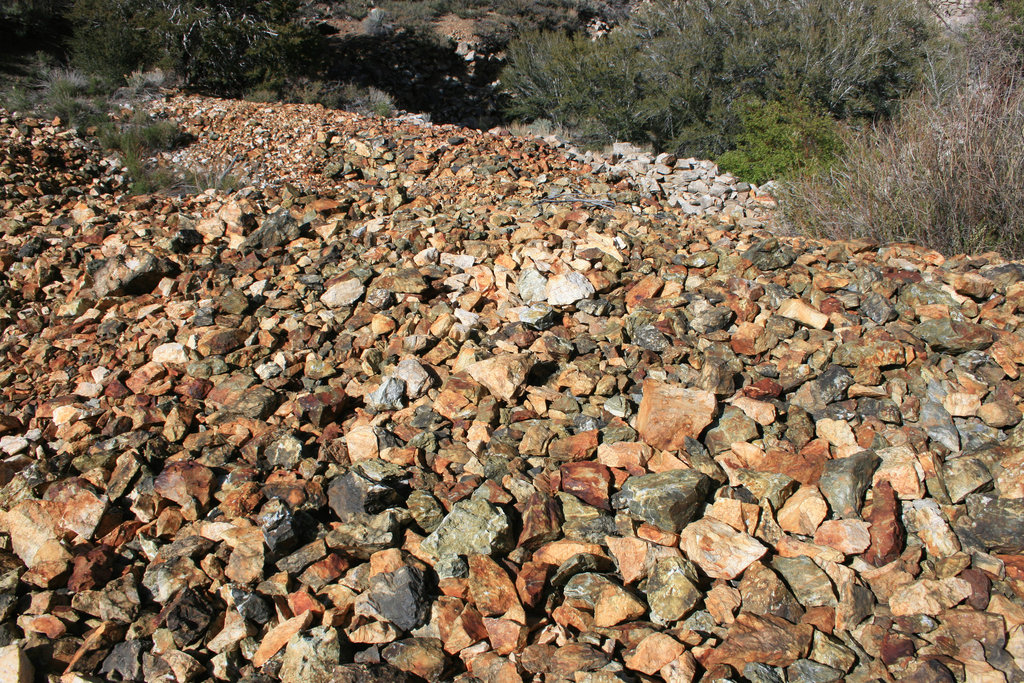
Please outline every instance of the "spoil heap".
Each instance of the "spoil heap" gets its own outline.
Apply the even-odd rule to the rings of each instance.
[[[0,530],[0,678],[38,680],[469,681],[809,680],[1018,681],[1024,679],[1024,428],[1020,424],[1024,267],[993,256],[951,258],[904,245],[815,242],[777,237],[758,227],[760,197],[734,197],[740,207],[712,219],[695,219],[622,181],[612,184],[539,142],[405,122],[371,121],[310,107],[253,105],[188,98],[161,104],[191,122],[197,146],[183,152],[265,173],[260,188],[178,197],[116,195],[117,175],[74,171],[4,199],[0,253]],[[76,136],[0,113],[2,148],[69,148]],[[35,178],[46,171],[31,153],[12,172]],[[2,187],[28,186],[9,176]]]

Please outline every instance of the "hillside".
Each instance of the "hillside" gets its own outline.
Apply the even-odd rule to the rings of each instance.
[[[640,157],[625,147],[604,158],[547,141],[426,123],[421,117],[375,120],[320,107],[171,96],[152,103],[153,114],[178,119],[195,141],[160,160],[238,182],[240,190],[130,196],[119,164],[78,132],[0,110],[0,532],[0,681],[335,681],[1024,681],[1024,429],[1022,421],[1024,266],[992,254],[950,257],[906,244],[812,241],[775,232],[770,197],[696,160]]]

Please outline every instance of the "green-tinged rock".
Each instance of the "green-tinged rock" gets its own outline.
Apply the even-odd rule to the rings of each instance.
[[[647,580],[646,589],[647,602],[651,607],[651,619],[657,623],[668,624],[684,619],[696,606],[703,596],[698,586],[699,579],[696,566],[689,560],[681,557],[669,557],[658,561]]]
[[[912,328],[912,334],[925,342],[936,352],[958,354],[973,350],[983,350],[991,346],[995,339],[995,334],[985,326],[966,322],[955,321],[950,318],[940,318],[926,321]]]
[[[612,498],[615,509],[627,509],[632,515],[664,530],[678,533],[698,514],[711,488],[711,478],[694,470],[673,470],[631,477],[623,485],[621,491]]]
[[[873,473],[882,460],[872,451],[863,451],[847,457],[826,461],[818,486],[836,516],[846,518],[858,516],[867,489],[871,483]]]
[[[457,502],[435,530],[422,541],[421,547],[424,552],[436,558],[451,555],[462,555],[503,553],[512,549],[514,542],[510,521],[507,514],[500,508],[483,499],[472,498]]]

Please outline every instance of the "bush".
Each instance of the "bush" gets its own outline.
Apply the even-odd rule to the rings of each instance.
[[[718,162],[721,168],[745,180],[758,184],[774,179],[781,180],[804,174],[816,173],[828,168],[842,151],[842,145],[837,124],[833,118],[815,111],[806,100],[792,97],[783,102],[775,101],[765,102],[751,97],[737,102],[740,131],[735,137],[736,147],[718,158]]]
[[[810,234],[839,239],[862,237],[916,243],[950,254],[997,249],[1011,256],[1024,257],[1024,206],[1019,199],[1024,193],[1024,147],[1020,133],[1024,128],[1024,61],[1018,47],[1001,32],[994,33],[984,23],[959,46],[932,59],[933,75],[919,93],[905,100],[895,121],[875,125],[850,138],[847,154],[829,173],[801,180],[787,187],[781,203],[791,226]]]
[[[70,13],[75,29],[71,45],[74,62],[88,70],[119,79],[136,70],[159,67],[176,71],[188,87],[219,94],[237,94],[257,84],[279,85],[292,75],[298,75],[312,68],[312,57],[320,53],[317,33],[293,20],[298,7],[295,0],[187,0],[177,3],[165,3],[158,0],[75,0]]]
[[[650,128],[649,113],[652,109],[650,83],[643,74],[644,58],[628,34],[617,33],[601,41],[592,41],[585,36],[535,32],[525,35],[510,46],[507,67],[502,76],[502,85],[512,94],[507,111],[513,116],[532,120],[546,118],[572,130],[579,141],[585,145],[599,147],[617,140],[645,141]]]
[[[656,148],[714,157],[736,146],[735,134],[741,129],[737,101],[749,95],[770,102],[783,102],[791,93],[807,101],[814,107],[839,118],[870,117],[889,114],[896,98],[914,85],[928,31],[915,0],[896,0],[884,4],[878,0],[752,0],[742,3],[713,0],[658,0],[636,13],[629,24],[596,41],[556,34],[528,34],[510,46],[508,67],[501,77],[513,114],[529,118],[548,117],[571,127],[591,125],[613,138],[637,142],[654,141]],[[629,118],[601,113],[633,110]],[[543,81],[556,75],[565,79],[555,84]]]
[[[0,6],[0,34],[16,40],[62,31],[63,14],[66,8],[66,0],[5,0]],[[4,45],[1,49],[10,46]]]
[[[0,96],[0,104],[10,110],[21,110],[45,118],[59,117],[66,126],[82,128],[102,123],[110,106],[108,99],[113,93],[114,89],[111,85],[98,77],[85,74],[77,70],[50,66],[44,59],[38,59],[30,66],[31,75],[12,81]]]

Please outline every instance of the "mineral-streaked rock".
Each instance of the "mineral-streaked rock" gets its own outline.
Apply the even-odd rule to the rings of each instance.
[[[655,622],[667,625],[685,618],[697,605],[702,595],[697,586],[699,580],[695,567],[690,561],[680,557],[667,557],[656,562],[647,580],[646,589],[647,601],[651,608],[651,617]]]
[[[747,567],[765,554],[768,550],[754,538],[714,518],[705,518],[691,523],[682,530],[680,546],[689,559],[697,563],[707,575],[713,578],[733,579],[740,575]]]
[[[425,552],[439,559],[456,555],[490,554],[506,552],[512,548],[512,531],[507,514],[500,508],[480,498],[473,498],[457,503],[434,531],[423,540],[420,547]]]
[[[320,299],[328,308],[337,308],[351,305],[360,299],[366,291],[365,286],[357,279],[353,278],[338,282],[332,285],[321,295]]]
[[[860,508],[866,491],[870,485],[874,471],[881,459],[873,452],[864,451],[848,457],[830,460],[826,463],[818,485],[836,516],[846,518],[859,515]]]
[[[510,401],[519,394],[534,362],[533,357],[525,354],[501,355],[472,364],[467,369],[471,377],[489,390],[493,395],[506,401]]]
[[[642,439],[651,446],[663,450],[679,450],[685,447],[686,438],[697,438],[712,421],[717,411],[717,400],[710,392],[672,385],[646,379],[643,385],[643,395],[637,415],[637,429]]]
[[[711,479],[698,471],[681,469],[632,477],[627,480],[613,501],[616,508],[625,508],[634,516],[666,531],[679,532],[696,516],[711,487]]]
[[[989,552],[1016,554],[1024,552],[1024,500],[1020,499],[1007,500],[995,497],[989,494],[973,494],[966,497],[967,510],[971,520],[970,529],[985,546]]]

